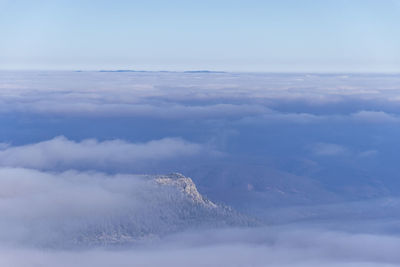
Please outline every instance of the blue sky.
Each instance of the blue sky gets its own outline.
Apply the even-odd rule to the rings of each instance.
[[[48,1],[0,0],[0,69],[126,69],[171,70],[202,69],[238,71],[293,71],[340,72],[344,71],[395,72],[400,71],[400,1],[391,0],[313,1],[308,0],[300,1],[289,0],[277,1],[179,1],[175,0],[169,1],[87,1]]]

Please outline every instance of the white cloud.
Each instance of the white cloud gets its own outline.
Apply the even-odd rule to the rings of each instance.
[[[275,107],[281,104],[292,107],[290,112],[276,113],[283,119],[292,116],[301,116],[300,120],[310,120],[331,105],[340,105],[344,107],[352,107],[356,103],[355,117],[364,116],[357,111],[372,109],[371,105],[378,103],[383,107],[399,106],[397,102],[392,100],[398,95],[398,78],[394,76],[370,77],[366,76],[348,75],[346,79],[334,75],[328,76],[295,74],[291,75],[257,74],[236,74],[226,73],[210,75],[205,80],[201,76],[178,73],[108,73],[86,72],[79,73],[65,72],[54,74],[32,72],[28,73],[8,72],[3,74],[0,95],[0,113],[18,112],[45,115],[94,116],[128,116],[175,119],[190,118],[215,118],[234,117],[241,118],[252,116],[272,115],[269,106]],[[312,107],[312,112],[302,109]]]
[[[138,249],[74,251],[43,250],[24,248],[0,248],[0,265],[5,266],[21,267],[42,266],[64,267],[71,266],[94,266],[98,267],[115,266],[144,266],[153,267],[157,266],[174,267],[189,266],[200,267],[207,266],[211,267],[224,266],[246,267],[251,266],[260,267],[264,266],[303,267],[318,267],[322,266],[333,267],[383,267],[391,267],[398,266],[400,259],[398,255],[399,238],[382,235],[362,234],[355,234],[340,232],[308,230],[304,228],[293,229],[265,228],[248,230],[229,229],[225,231],[200,232],[185,236],[179,236],[178,244],[173,241],[157,246]]]
[[[89,223],[100,223],[108,218],[117,217],[122,214],[134,213],[146,205],[145,195],[152,192],[150,184],[143,181],[140,177],[132,175],[115,175],[111,176],[95,172],[88,172],[84,173],[71,171],[60,173],[49,173],[26,169],[10,168],[0,168],[0,211],[2,215],[0,219],[0,241],[17,244],[45,244],[57,241],[61,243],[68,242],[67,238],[80,229],[85,229]]]
[[[161,236],[201,225],[205,227],[224,225],[223,219],[229,219],[224,212],[218,216],[212,208],[200,206],[190,200],[190,197],[181,192],[182,188],[157,183],[152,176],[119,174],[109,175],[98,172],[79,172],[75,171],[57,172],[44,172],[30,169],[12,168],[0,168],[0,245],[12,246],[12,245],[32,247],[41,246],[56,248],[66,247],[73,248],[97,246],[114,244],[139,243],[144,240],[152,240]]]
[[[86,169],[103,170],[107,168],[127,167],[137,164],[150,164],[160,161],[170,160],[178,158],[195,156],[207,154],[212,155],[217,155],[218,153],[199,144],[191,143],[178,138],[166,138],[159,140],[150,141],[145,143],[130,143],[122,140],[98,141],[94,139],[89,139],[78,142],[69,140],[64,137],[57,137],[50,140],[37,143],[20,146],[6,146],[0,149],[0,166],[21,167],[43,169]]]

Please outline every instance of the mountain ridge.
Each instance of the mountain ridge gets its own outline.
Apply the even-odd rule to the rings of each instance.
[[[40,245],[47,247],[65,247],[63,248],[126,246],[145,243],[160,239],[166,236],[180,232],[194,230],[233,227],[250,227],[259,225],[258,221],[240,213],[228,206],[215,203],[199,193],[195,184],[192,179],[179,173],[173,173],[165,175],[142,175],[138,176],[147,184],[149,190],[137,195],[141,204],[140,208],[128,208],[121,211],[117,211],[95,218],[91,218],[74,221],[65,221],[48,231],[56,233],[52,239],[39,241]]]

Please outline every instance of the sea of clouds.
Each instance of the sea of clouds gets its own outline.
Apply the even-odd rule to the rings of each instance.
[[[292,266],[397,266],[400,261],[397,251],[400,246],[398,219],[400,183],[398,177],[400,118],[400,75],[350,74],[317,75],[312,74],[105,72],[0,72],[0,219],[0,266]],[[82,223],[89,224],[107,216],[121,216],[128,211],[140,212],[155,195],[154,189],[137,174],[157,174],[181,172],[193,178],[201,193],[216,202],[226,204],[261,221],[268,226],[251,229],[231,229],[181,233],[139,247],[119,249],[99,248],[78,250],[41,248],[41,244],[61,238],[59,234],[69,233]]]

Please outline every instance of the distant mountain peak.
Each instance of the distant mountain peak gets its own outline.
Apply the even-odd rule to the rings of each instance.
[[[74,247],[79,246],[88,247],[129,245],[156,240],[170,234],[188,230],[227,227],[256,226],[258,222],[237,212],[231,208],[220,204],[216,204],[201,195],[192,179],[179,173],[173,173],[166,175],[147,175],[137,176],[139,182],[138,186],[141,190],[132,190],[136,200],[130,205],[123,205],[96,216],[89,214],[80,218],[73,218],[69,220],[49,222],[49,232],[54,234],[43,240],[41,236],[34,240],[40,245],[54,247]]]
[[[211,73],[226,73],[223,71],[219,71],[203,70],[191,70],[187,71],[184,71],[184,73],[192,73],[196,74],[207,73],[213,74]]]
[[[192,179],[183,175],[179,173],[172,173],[168,175],[160,175],[155,177],[156,183],[160,185],[171,186],[178,188],[178,190],[188,196],[190,200],[194,202],[202,205],[209,208],[216,208],[217,206],[216,204],[204,197],[199,193],[195,184]]]

